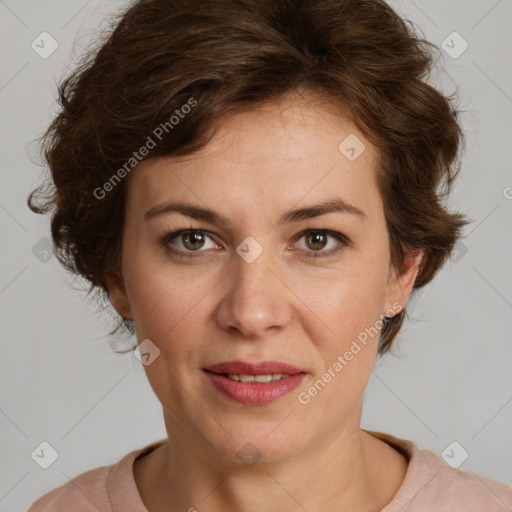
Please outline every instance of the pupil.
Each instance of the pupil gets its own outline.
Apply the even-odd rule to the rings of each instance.
[[[204,242],[202,234],[197,232],[193,232],[191,233],[186,233],[184,234],[185,240],[185,246],[192,249],[196,249],[201,247]],[[193,247],[188,247],[188,243],[189,241],[192,246]],[[196,244],[200,244],[197,247]]]
[[[311,233],[313,234],[308,235],[308,240],[315,240],[316,238],[316,241],[313,241],[313,245],[320,243],[321,247],[316,247],[316,249],[320,249],[324,247],[325,245],[325,238],[323,234],[315,233]],[[321,240],[319,243],[318,239],[324,239],[323,242]]]

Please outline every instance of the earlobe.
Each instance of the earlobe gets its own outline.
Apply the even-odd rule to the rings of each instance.
[[[107,282],[107,287],[112,305],[117,312],[124,318],[129,319],[133,319],[130,306],[126,292],[126,290],[122,276],[118,274],[111,274],[106,278]]]

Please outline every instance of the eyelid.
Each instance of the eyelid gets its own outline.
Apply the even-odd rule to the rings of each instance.
[[[324,228],[316,228],[308,227],[299,233],[293,238],[293,242],[295,243],[307,234],[318,232],[334,238],[338,240],[339,245],[326,251],[313,251],[299,250],[299,252],[303,252],[306,258],[328,258],[337,254],[345,248],[351,245],[350,240],[342,233],[332,230]]]
[[[184,251],[180,249],[172,249],[168,246],[172,240],[186,233],[193,232],[199,232],[213,240],[217,245],[221,245],[215,241],[215,238],[210,232],[203,229],[190,227],[173,231],[161,238],[161,244],[171,252],[185,257],[201,257],[200,255],[208,253],[211,249],[207,250],[189,251]]]
[[[324,251],[317,251],[297,250],[305,254],[305,258],[311,258],[322,257],[327,258],[338,253],[346,247],[351,245],[350,239],[340,232],[324,228],[316,228],[308,227],[303,230],[294,236],[292,240],[293,244],[306,235],[311,233],[318,232],[337,239],[339,243],[337,247]],[[164,236],[161,240],[162,245],[168,249],[172,253],[185,257],[202,257],[201,255],[210,253],[211,249],[194,251],[184,251],[180,249],[173,249],[169,248],[169,243],[174,239],[185,233],[194,232],[198,232],[210,238],[219,245],[216,241],[214,235],[208,231],[200,228],[189,227],[171,232]]]

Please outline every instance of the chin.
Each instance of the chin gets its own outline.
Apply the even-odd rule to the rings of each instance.
[[[297,439],[296,434],[300,429],[295,427],[292,434],[291,425],[284,426],[274,422],[259,426],[246,424],[242,425],[237,421],[237,426],[232,428],[227,424],[223,425],[232,435],[227,434],[220,439],[207,439],[206,441],[214,450],[231,463],[242,464],[251,467],[259,463],[273,463],[285,460],[298,454],[301,450],[302,443],[300,439]]]

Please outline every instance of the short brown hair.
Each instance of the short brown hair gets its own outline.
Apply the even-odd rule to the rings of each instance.
[[[436,47],[417,34],[411,22],[403,19],[382,0],[139,0],[114,17],[111,29],[84,55],[76,67],[59,85],[60,111],[41,138],[44,157],[52,177],[31,193],[27,204],[37,214],[52,210],[51,231],[58,260],[70,271],[81,276],[109,302],[105,276],[112,272],[119,274],[126,180],[112,181],[113,176],[124,177],[127,164],[159,126],[166,132],[147,156],[188,155],[204,146],[214,134],[215,123],[231,112],[279,98],[288,93],[304,90],[325,94],[341,107],[378,151],[377,183],[382,197],[389,236],[392,265],[401,272],[408,249],[425,250],[413,291],[430,282],[449,256],[467,221],[461,213],[449,213],[443,203],[459,170],[462,133],[452,101],[426,82],[435,62]],[[405,309],[385,322],[380,335],[379,354],[386,353],[404,321]],[[133,335],[133,321],[123,318],[112,334],[124,325]],[[195,101],[193,108],[181,109]]]

